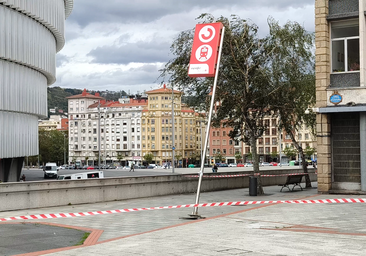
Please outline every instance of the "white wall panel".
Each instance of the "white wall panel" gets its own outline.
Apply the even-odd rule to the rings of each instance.
[[[38,154],[38,120],[37,116],[34,116],[20,113],[0,111],[0,158],[8,158],[22,156],[29,156]]]
[[[71,12],[73,5],[73,0],[0,0],[0,159],[35,155],[38,154],[38,118],[47,115],[47,86],[55,81],[56,53],[64,46],[64,20]]]
[[[71,12],[73,5],[73,0],[12,0],[0,0],[0,3],[26,15],[34,19],[48,28],[54,35],[56,39],[57,43],[57,52],[63,47],[65,42],[64,37],[64,22],[65,18],[69,16]]]
[[[56,42],[52,33],[42,25],[29,17],[19,13],[16,11],[0,4],[0,15],[1,19],[0,24],[0,39],[3,43],[0,43],[0,58],[10,60],[40,71],[47,77],[49,85],[55,81],[55,73],[56,65],[55,61],[56,47]]]
[[[0,59],[0,108],[1,110],[27,113],[43,117],[47,116],[47,82],[46,77],[39,72],[18,64]]]

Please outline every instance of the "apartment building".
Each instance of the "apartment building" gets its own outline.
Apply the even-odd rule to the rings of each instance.
[[[209,148],[211,163],[212,161],[217,162],[222,162],[219,158],[221,155],[227,164],[241,162],[244,160],[240,159],[239,161],[235,158],[235,154],[239,154],[242,155],[242,142],[233,140],[229,136],[229,132],[233,129],[230,127],[222,127],[220,128],[212,127],[210,133],[210,138],[209,140],[210,144]]]
[[[365,79],[366,57],[365,45],[366,37],[365,18],[366,0],[315,0],[316,65],[317,127],[318,161],[318,188],[319,192],[343,191],[366,191],[366,83]]]
[[[134,98],[121,98],[118,102],[112,101],[107,101],[97,93],[94,95],[87,93],[85,89],[82,94],[68,97],[69,123],[69,159],[73,162],[80,161],[84,164],[89,165],[97,165],[100,155],[101,164],[110,164],[114,162],[120,162],[124,165],[128,165],[132,162],[138,164],[142,163],[141,152],[141,115],[143,107],[147,105],[147,98],[142,97]]]
[[[60,130],[67,131],[68,129],[68,119],[66,116],[56,115],[51,115],[49,119],[47,120],[39,120],[38,124],[38,128],[41,129],[48,130],[46,131],[53,130]]]
[[[202,132],[202,128],[201,124],[203,120],[194,110],[181,103],[182,92],[170,89],[168,89],[165,84],[162,88],[145,92],[148,96],[148,104],[142,112],[142,123],[141,127],[142,141],[142,155],[149,153],[153,154],[155,163],[160,164],[171,163],[173,159],[173,150],[177,166],[187,166],[187,163],[196,162],[200,155],[202,142],[201,136]],[[172,112],[174,113],[174,125],[173,123]]]
[[[282,152],[281,163],[288,163],[290,159],[282,153],[284,148],[293,146],[290,136],[284,132],[280,133],[278,129],[278,119],[275,117],[269,117],[263,120],[267,128],[264,132],[262,137],[257,140],[257,152],[259,156],[259,162],[266,162],[275,161],[279,162],[280,158],[280,152]],[[210,158],[213,159],[217,156],[220,155],[224,157],[226,163],[251,162],[251,148],[248,144],[238,141],[232,140],[228,135],[232,128],[230,127],[221,127],[219,128],[211,128],[210,141]],[[304,149],[307,147],[316,148],[316,138],[311,133],[308,127],[304,125],[296,133],[296,138],[300,146]],[[235,155],[238,153],[242,155],[242,159],[236,159]],[[299,159],[298,155],[295,159]],[[217,163],[218,159],[215,160]]]

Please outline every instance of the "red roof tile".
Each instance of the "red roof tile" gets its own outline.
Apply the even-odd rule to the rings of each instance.
[[[172,89],[166,88],[166,86],[164,83],[163,88],[155,89],[156,90],[147,91],[146,94],[172,94]],[[174,93],[177,94],[182,94],[182,92],[180,91],[174,90]]]
[[[66,98],[69,99],[74,99],[85,98],[98,99],[103,100],[105,99],[98,94],[100,93],[97,93],[94,95],[91,94],[86,92],[86,89],[84,89],[82,93],[83,94],[74,95]]]

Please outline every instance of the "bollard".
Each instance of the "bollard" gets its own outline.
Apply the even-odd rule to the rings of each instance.
[[[252,196],[257,196],[257,177],[253,176],[250,176],[249,179],[249,195]]]

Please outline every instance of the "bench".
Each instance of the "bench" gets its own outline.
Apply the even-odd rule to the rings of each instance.
[[[287,176],[287,178],[285,184],[281,184],[278,186],[282,186],[281,191],[280,189],[280,193],[284,187],[286,187],[290,190],[288,191],[293,191],[296,186],[299,186],[303,191],[303,189],[300,184],[302,180],[302,177],[306,175],[300,174],[298,175],[291,175]],[[289,185],[293,185],[292,190],[290,189]]]

